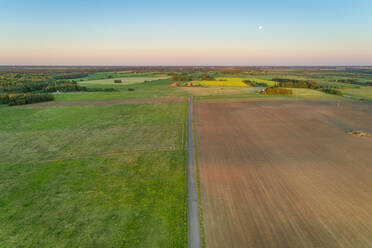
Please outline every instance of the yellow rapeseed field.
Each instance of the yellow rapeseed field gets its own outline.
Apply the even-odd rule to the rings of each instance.
[[[235,87],[233,86],[240,87],[248,87],[248,85],[243,82],[244,78],[230,77],[219,77],[214,81],[197,81],[191,82],[195,85],[210,86],[226,86]]]

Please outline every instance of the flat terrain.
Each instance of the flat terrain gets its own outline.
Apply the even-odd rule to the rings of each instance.
[[[346,97],[347,96],[348,96],[352,98],[358,99],[362,99],[371,101],[372,99],[372,87],[360,87],[362,88],[348,89],[344,89],[343,91]]]
[[[85,106],[77,104],[71,106],[19,108],[0,106],[0,248],[30,247],[187,247],[187,188],[186,165],[187,160],[186,137],[187,103],[181,102],[147,99],[151,104],[135,101],[130,104],[102,104]]]
[[[351,130],[361,130],[372,133],[372,105],[367,103],[333,100],[267,100],[237,102],[239,101],[196,102],[195,107],[196,143],[206,247],[237,247],[268,248],[281,247],[367,248],[372,247],[372,155],[372,138],[352,136],[345,132]]]
[[[141,83],[145,81],[152,81],[156,80],[165,79],[168,77],[166,76],[141,76],[137,77],[126,77],[114,78],[95,80],[90,80],[81,82],[81,85],[87,86],[92,85],[125,85],[132,84]],[[115,80],[120,80],[123,82],[121,83],[115,83]]]
[[[116,92],[72,92],[57,94],[55,94],[55,101],[76,100],[113,100],[133,98],[153,98],[169,96],[186,96],[185,92],[175,87],[170,86],[171,81],[167,79],[162,80],[156,80],[149,82],[139,83],[127,85],[117,84],[118,85],[91,84],[86,87],[110,88],[114,88],[120,91]],[[133,91],[128,91],[129,88],[133,89]],[[84,82],[81,83],[83,86]]]

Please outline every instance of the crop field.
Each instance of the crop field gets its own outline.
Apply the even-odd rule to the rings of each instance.
[[[47,248],[52,247],[186,247],[199,238],[192,225],[188,226],[188,201],[195,203],[188,195],[188,159],[195,155],[200,199],[201,238],[207,247],[302,248],[372,248],[372,216],[372,101],[372,68],[342,67],[319,68],[311,67],[164,67],[160,66],[118,67],[10,67],[0,67],[0,248],[27,247]],[[194,123],[194,133],[188,133],[187,121],[189,96],[193,96],[194,108],[191,119]],[[187,150],[189,135],[194,135],[196,155]],[[293,94],[283,96],[277,87],[289,87]],[[268,96],[260,93],[268,87],[275,87],[274,93]]]
[[[202,96],[221,95],[219,96],[226,95],[256,95],[257,92],[263,88],[249,87],[221,87],[214,86],[216,87],[181,87],[180,89],[185,91],[189,94],[196,96]]]
[[[372,87],[360,87],[362,88],[354,89],[346,89],[342,90],[346,96],[350,96],[348,97],[359,99],[372,100]]]
[[[85,77],[80,78],[76,78],[76,80],[81,81],[90,81],[108,79],[116,79],[120,78],[137,77],[155,77],[160,76],[158,77],[164,76],[164,74],[158,73],[147,73],[149,72],[141,73],[135,73],[135,74],[131,71],[120,71],[118,72],[106,72],[90,73]]]
[[[372,104],[343,100],[262,100],[236,101],[196,102],[195,109],[195,130],[200,189],[206,247],[279,247],[368,248],[372,246],[372,183],[371,179],[372,169],[372,137],[356,137],[346,132],[352,130],[362,130],[372,134]]]
[[[167,79],[161,80],[156,80],[144,83],[139,83],[128,85],[107,85],[107,87],[112,88],[116,88],[120,91],[116,92],[72,92],[59,94],[55,94],[55,101],[74,100],[105,100],[135,98],[152,98],[170,96],[185,96],[187,95],[184,91],[180,90],[175,87],[170,86],[171,81]],[[134,90],[132,91],[128,91],[128,87]],[[90,86],[95,87],[94,84]],[[99,86],[102,87],[102,85]]]
[[[248,85],[243,82],[244,78],[236,77],[217,77],[215,81],[210,81],[206,80],[200,81],[193,81],[193,84],[197,85],[208,86],[218,86],[237,87],[248,87],[246,86]]]
[[[0,109],[0,248],[22,247],[187,247],[187,205],[185,131],[187,108],[187,102],[154,103],[150,104],[138,104],[90,106],[42,107],[15,108],[4,106]]]

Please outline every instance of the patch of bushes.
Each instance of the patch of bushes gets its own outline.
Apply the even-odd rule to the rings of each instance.
[[[61,84],[50,86],[52,85],[46,86],[48,87],[43,88],[43,92],[70,92],[83,91],[87,91],[87,88],[83,86],[80,86],[76,84],[70,83],[72,84]]]
[[[54,101],[54,96],[50,94],[29,94],[25,93],[27,94],[4,94],[0,95],[0,103],[3,104],[7,104],[11,106],[18,105],[22,105],[40,102],[50,101]]]
[[[215,81],[216,79],[210,75],[206,73],[202,73],[202,74],[200,78],[201,80],[206,81]]]
[[[322,91],[328,94],[332,94],[340,96],[344,96],[343,92],[339,90],[331,88],[326,88],[322,89]]]
[[[43,92],[49,92],[47,93],[58,92],[111,92],[118,91],[117,89],[111,88],[88,88],[84,86],[80,86],[76,84],[59,84],[61,85],[48,86],[43,89]]]
[[[243,82],[249,86],[256,87],[268,87],[268,84],[264,83],[260,83],[252,80],[243,80]]]
[[[122,83],[122,80],[114,80],[114,83]]]
[[[267,95],[293,95],[293,91],[291,89],[287,89],[281,88],[269,87],[271,88],[266,88],[266,89],[259,92],[260,94]]]
[[[309,80],[298,80],[294,79],[278,78],[273,78],[272,81],[275,81],[279,83],[278,87],[291,88],[301,88],[318,89],[322,87],[317,83],[313,81]]]

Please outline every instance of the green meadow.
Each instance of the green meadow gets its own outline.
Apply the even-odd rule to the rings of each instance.
[[[161,79],[148,82],[143,82],[135,83],[127,85],[123,84],[104,84],[90,83],[87,87],[114,88],[120,91],[116,92],[75,92],[67,93],[55,94],[55,100],[107,100],[112,99],[135,98],[152,98],[156,97],[177,96],[188,96],[185,92],[181,90],[176,87],[170,86],[171,80],[167,79]]]
[[[162,103],[160,104],[145,104],[28,108],[16,108],[3,105],[0,109],[0,246],[5,248],[22,247],[187,247],[187,232],[186,141],[186,129],[187,103]],[[151,83],[148,91],[144,86],[138,85],[134,94],[139,97],[179,94],[166,86],[166,81]],[[86,93],[66,94],[63,99],[111,99],[127,97],[128,91],[110,94],[100,93],[90,95]]]
[[[338,81],[349,77],[332,72],[304,71],[297,69],[274,69],[270,71],[260,70],[237,73],[228,73],[223,69],[207,72],[218,80],[202,80],[203,72],[178,72],[182,76],[198,87],[176,87],[171,85],[177,72],[169,75],[162,70],[158,72],[136,72],[130,71],[89,73],[86,77],[73,79],[80,85],[101,90],[96,92],[84,91],[53,93],[56,102],[53,106],[45,104],[10,107],[4,104],[0,106],[0,248],[28,247],[187,247],[187,143],[187,102],[174,102],[141,104],[141,100],[147,98],[182,97],[193,95],[195,100],[258,99],[317,99],[342,98],[318,90],[306,88],[291,88],[293,95],[262,95],[258,93],[265,87],[249,87],[243,80],[249,80],[275,87],[274,77],[306,80],[313,80],[328,87],[342,90],[346,98],[363,99],[372,99],[371,88]],[[140,99],[129,104],[117,104],[107,100]],[[354,74],[362,80],[370,81],[370,76]],[[113,92],[102,90],[106,88],[115,88]],[[115,84],[114,80],[123,80]]]

